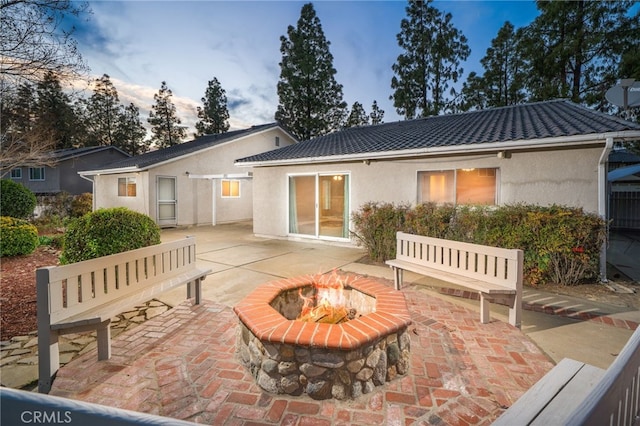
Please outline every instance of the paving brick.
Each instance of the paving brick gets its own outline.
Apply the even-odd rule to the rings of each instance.
[[[235,358],[235,346],[237,319],[230,308],[206,300],[199,308],[182,304],[134,329],[125,331],[114,340],[112,360],[97,362],[95,350],[73,360],[58,372],[51,394],[197,421],[206,424],[247,425],[311,425],[432,424],[439,419],[442,424],[489,424],[534,382],[551,369],[552,363],[518,330],[497,320],[485,325],[478,323],[478,313],[411,289],[405,289],[411,315],[421,320],[410,327],[412,354],[409,374],[352,401],[316,401],[304,396],[296,397],[267,394],[258,387],[252,377]],[[157,339],[140,339],[146,326],[162,328],[168,322],[180,329]],[[444,388],[452,385],[464,386],[465,392]]]

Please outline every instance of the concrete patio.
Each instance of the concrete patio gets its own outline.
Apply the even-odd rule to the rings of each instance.
[[[411,373],[352,401],[316,401],[306,397],[288,397],[264,393],[234,357],[237,319],[231,307],[260,284],[280,278],[328,272],[334,270],[373,277],[392,287],[391,271],[383,267],[358,263],[365,251],[348,247],[260,238],[252,235],[250,222],[235,224],[163,231],[163,242],[196,234],[199,263],[214,270],[203,284],[203,304],[196,307],[185,301],[183,289],[165,294],[161,299],[175,308],[119,335],[113,342],[113,355],[110,361],[98,361],[94,350],[73,360],[59,371],[50,394],[208,424],[410,424],[489,424],[564,356],[606,368],[627,340],[640,319],[637,311],[598,306],[587,302],[526,291],[522,331],[510,326],[504,320],[507,311],[497,310],[490,324],[479,324],[477,301],[444,295],[427,288],[423,277],[407,275],[406,280],[413,283],[403,290],[413,319]],[[566,316],[544,314],[549,307],[566,311]]]

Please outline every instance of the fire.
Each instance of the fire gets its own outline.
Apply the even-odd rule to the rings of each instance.
[[[302,289],[299,289],[299,297],[304,301],[298,320],[309,322],[314,322],[335,324],[347,321],[354,318],[356,313],[355,309],[347,308],[346,303],[345,291],[346,280],[338,276],[334,271],[329,277],[322,276],[318,281],[313,283],[315,290],[315,295],[311,297],[303,296]]]

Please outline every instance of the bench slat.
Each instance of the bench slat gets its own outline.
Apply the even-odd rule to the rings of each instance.
[[[541,379],[537,382],[504,413],[491,425],[496,426],[528,425],[545,407],[551,399],[557,395],[568,382],[583,368],[585,364],[571,359],[563,359]]]
[[[413,263],[400,260],[390,260],[385,263],[391,266],[430,276],[434,278],[471,288],[471,289],[488,294],[516,294],[516,290],[508,287],[480,281],[435,269],[417,265]]]
[[[56,330],[62,330],[90,324],[98,324],[110,319],[138,304],[143,303],[152,299],[157,295],[188,282],[201,278],[204,279],[210,270],[196,269],[186,273],[181,274],[163,282],[156,286],[149,287],[136,293],[123,296],[117,299],[114,299],[105,304],[84,312],[74,317],[66,318],[63,322],[51,324],[51,329]]]

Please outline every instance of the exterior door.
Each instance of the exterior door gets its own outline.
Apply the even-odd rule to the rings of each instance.
[[[157,176],[157,222],[159,226],[177,226],[177,207],[176,184],[176,177],[163,177]]]
[[[327,174],[293,175],[289,177],[289,233],[327,239],[342,239],[349,238],[349,218],[350,212],[349,203],[350,199],[349,192],[349,175],[344,173]]]

